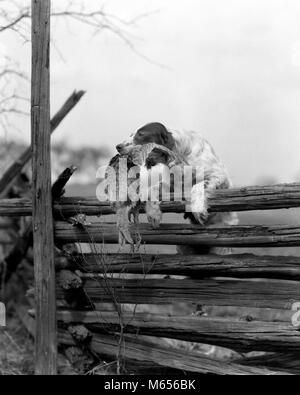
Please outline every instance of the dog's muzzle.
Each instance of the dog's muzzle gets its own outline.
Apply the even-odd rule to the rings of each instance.
[[[119,153],[119,154],[124,155],[129,154],[133,147],[133,144],[131,143],[121,143],[116,146],[116,148]]]

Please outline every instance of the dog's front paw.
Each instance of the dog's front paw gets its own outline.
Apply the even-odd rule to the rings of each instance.
[[[158,202],[152,202],[148,201],[146,204],[146,212],[148,221],[152,226],[155,230],[156,229],[159,227],[162,220],[162,213],[160,209],[160,203]]]
[[[208,214],[207,197],[204,182],[203,182],[196,185],[192,188],[191,195],[191,210],[196,220],[199,224],[204,225],[208,218]]]
[[[194,212],[192,213],[197,222],[198,223],[203,226],[205,225],[208,219],[208,214],[207,212],[201,213],[198,212]]]

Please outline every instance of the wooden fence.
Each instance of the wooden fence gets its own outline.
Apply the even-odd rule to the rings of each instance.
[[[293,304],[300,301],[300,257],[264,256],[250,254],[216,255],[186,255],[134,253],[102,253],[95,245],[116,244],[118,240],[116,225],[105,221],[105,216],[113,213],[109,203],[103,204],[92,198],[62,198],[53,201],[55,243],[57,247],[55,260],[57,275],[56,288],[58,308],[57,315],[59,331],[59,342],[68,355],[76,349],[76,358],[84,361],[81,369],[86,369],[97,362],[89,357],[97,354],[101,360],[114,361],[126,372],[191,372],[221,374],[274,374],[282,372],[295,373],[295,361],[299,361],[300,341],[299,327],[292,325]],[[147,224],[140,224],[134,232],[138,231],[142,237],[142,245],[168,245],[181,244],[235,247],[300,246],[300,226],[266,226],[204,227],[185,224],[164,224],[156,231]],[[300,184],[284,184],[270,187],[253,187],[215,192],[210,198],[210,210],[225,211],[231,209],[242,211],[265,209],[279,209],[300,206]],[[10,216],[29,216],[33,207],[29,199],[0,200],[0,214]],[[233,350],[231,362],[203,354],[204,344]],[[184,202],[161,203],[164,212],[179,213],[184,211]],[[74,247],[74,243],[88,243],[92,252],[82,253]],[[263,357],[249,357],[248,352],[267,352]],[[87,215],[85,222],[75,220],[80,213]],[[190,314],[195,306],[202,306],[200,313]],[[95,223],[90,216],[102,216]],[[176,306],[181,306],[180,313],[176,312]],[[175,339],[164,342],[160,338]],[[30,314],[35,315],[35,308]]]
[[[189,256],[158,254],[103,254],[95,252],[85,254],[76,254],[57,258],[56,263],[58,273],[57,298],[61,305],[58,316],[62,342],[81,344],[102,357],[111,360],[120,359],[129,373],[139,363],[151,370],[157,368],[191,372],[221,374],[273,374],[290,370],[286,362],[273,367],[274,353],[280,353],[280,359],[286,352],[291,360],[299,360],[300,340],[299,328],[292,325],[293,303],[300,301],[300,257],[260,256],[246,254],[218,256],[214,255],[193,255]],[[266,226],[204,227],[185,224],[164,224],[157,230],[153,230],[149,224],[141,224],[138,230],[145,244],[166,245],[181,244],[237,247],[286,246],[300,246],[300,228],[296,226]],[[105,223],[105,214],[112,214],[109,205],[97,203],[94,199],[64,198],[54,204],[55,210],[65,217],[72,214],[102,215],[101,222],[93,223],[87,216],[86,225],[59,220],[55,224],[55,240],[60,245],[79,242],[92,244],[97,243],[114,244],[118,241],[115,223]],[[269,187],[255,187],[215,192],[210,199],[211,211],[272,209],[300,207],[299,183]],[[235,360],[230,363],[189,350],[189,345],[184,343],[184,351],[168,347],[159,341],[151,341],[146,336],[206,344],[228,348],[238,353],[261,352],[273,353],[270,362],[265,358],[255,366],[251,365],[251,358],[236,356]],[[161,313],[166,305],[187,305],[202,306],[202,310],[210,313],[192,315],[184,307],[180,314],[169,315]],[[162,204],[165,212],[183,212],[185,205],[181,202]],[[156,306],[154,310],[149,307],[140,312],[139,308],[120,311],[123,304]],[[235,314],[227,317],[228,305]],[[139,275],[138,279],[124,274]],[[186,276],[180,279],[171,276]],[[219,313],[214,314],[217,305]],[[114,307],[107,308],[107,303]],[[154,278],[150,275],[161,275]],[[83,330],[84,336],[79,338]]]

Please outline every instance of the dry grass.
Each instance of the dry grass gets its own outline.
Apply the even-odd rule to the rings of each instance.
[[[8,318],[8,326],[5,328],[0,328],[0,375],[30,375],[34,373],[33,360],[33,356],[34,348],[32,340],[20,321],[15,317],[13,316]]]

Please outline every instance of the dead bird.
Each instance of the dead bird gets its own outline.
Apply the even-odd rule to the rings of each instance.
[[[182,158],[179,157],[167,148],[154,143],[150,143],[134,147],[128,154],[124,155],[119,154],[113,157],[109,163],[109,167],[114,169],[114,174],[107,173],[108,181],[111,195],[116,199],[110,199],[113,208],[117,216],[117,226],[119,237],[119,243],[122,247],[127,243],[131,244],[134,250],[139,248],[141,242],[141,238],[137,230],[134,236],[131,231],[131,224],[138,225],[139,221],[139,215],[142,205],[140,199],[132,200],[128,193],[128,188],[132,181],[138,181],[143,170],[147,171],[158,164],[162,164],[171,167],[182,162]],[[128,177],[128,172],[137,165],[139,169],[136,173],[136,178],[133,180]],[[127,171],[123,172],[121,166],[126,162],[127,166]],[[126,197],[124,194],[124,190],[120,190],[126,185]],[[109,177],[113,177],[110,181]],[[122,164],[122,158],[124,161]]]
[[[132,223],[137,224],[139,216],[140,205],[140,201],[133,201],[129,198],[128,191],[128,187],[131,181],[128,177],[128,171],[137,165],[135,165],[130,154],[126,155],[122,155],[118,154],[111,159],[108,166],[114,170],[114,174],[108,171],[106,175],[109,185],[110,197],[111,205],[117,216],[117,228],[119,236],[119,243],[122,248],[128,242],[134,250],[139,247],[140,242],[140,238],[137,234],[134,239],[130,229]],[[123,172],[121,166],[126,162],[126,172]],[[125,190],[121,190],[123,186],[127,186]],[[139,177],[138,173],[136,177]]]

